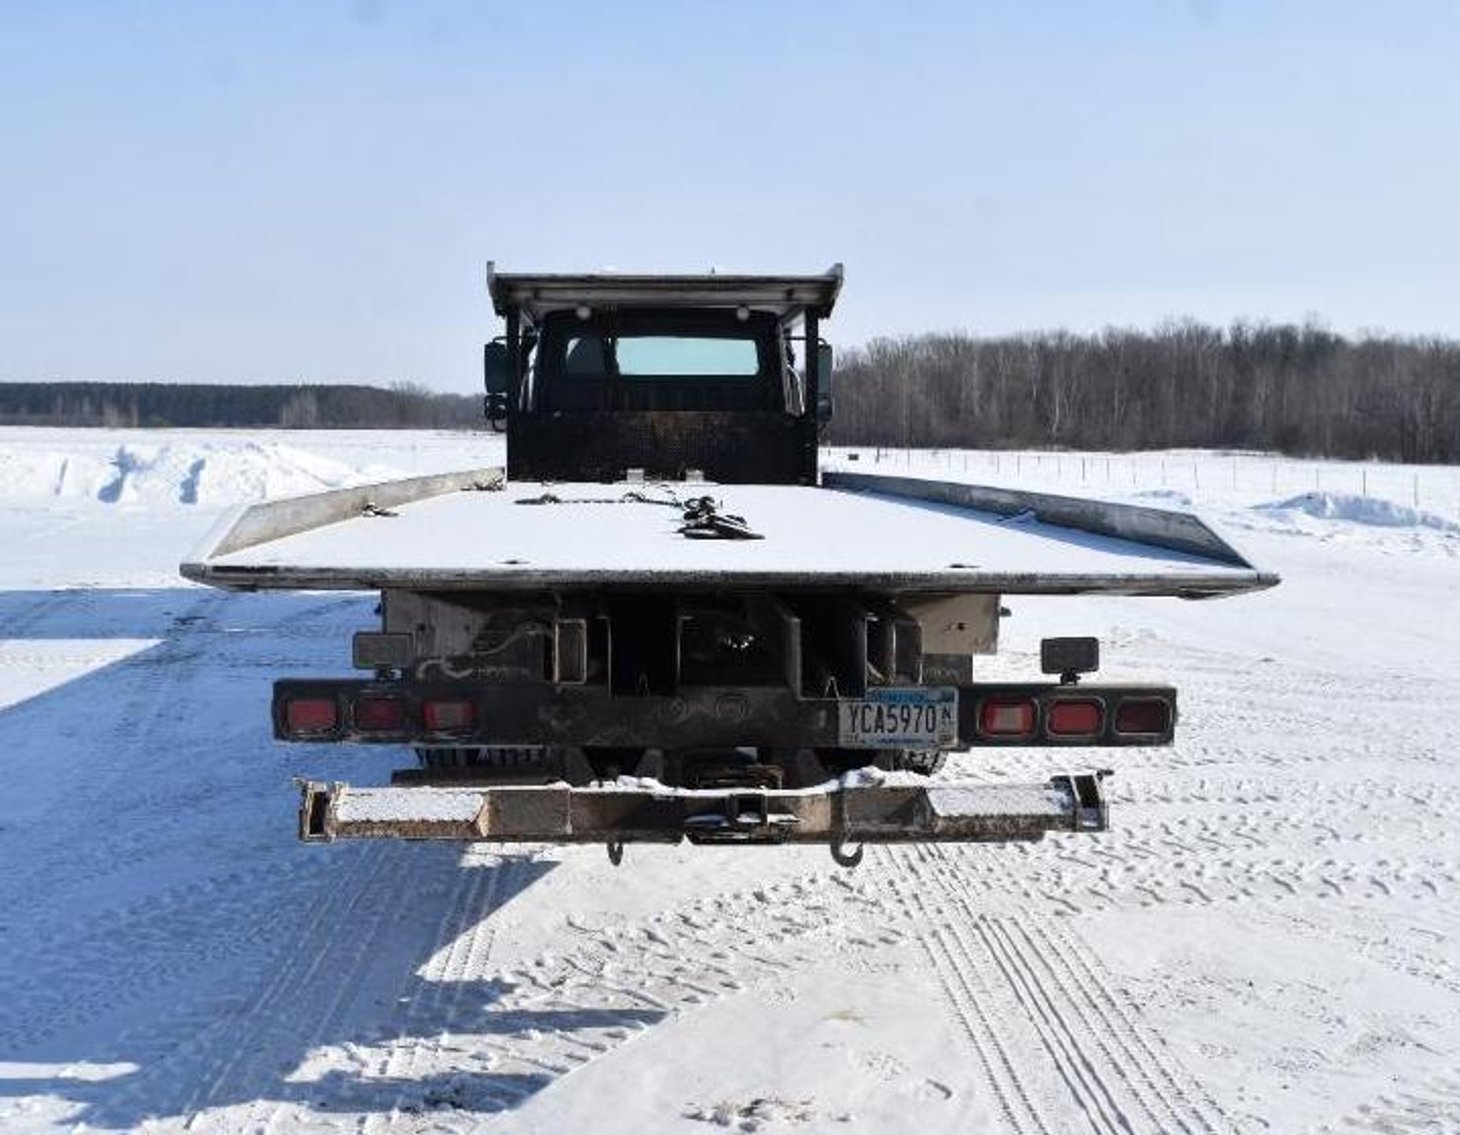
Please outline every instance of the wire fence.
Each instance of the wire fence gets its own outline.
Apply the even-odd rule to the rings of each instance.
[[[1032,486],[1083,487],[1086,491],[1120,493],[1195,492],[1205,496],[1229,494],[1247,499],[1280,500],[1308,492],[1375,498],[1460,520],[1460,466],[1417,466],[1372,462],[1309,460],[1258,453],[1226,453],[1211,451],[1167,451],[1132,453],[1100,453],[844,447],[828,451],[826,466],[849,470],[872,468],[890,472],[901,470],[928,475],[936,473],[951,479]]]

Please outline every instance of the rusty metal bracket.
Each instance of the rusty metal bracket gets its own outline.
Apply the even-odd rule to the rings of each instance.
[[[831,847],[837,862],[850,866],[861,860],[860,844],[904,842],[993,842],[1038,840],[1047,832],[1097,832],[1107,828],[1108,812],[1098,772],[1060,776],[1039,784],[996,784],[943,781],[911,785],[901,778],[856,785],[835,781],[814,789],[678,789],[638,784],[572,788],[567,786],[355,787],[339,783],[300,781],[299,832],[307,843],[350,838],[399,838],[467,841],[606,844],[613,862],[628,842],[764,845],[819,842]]]

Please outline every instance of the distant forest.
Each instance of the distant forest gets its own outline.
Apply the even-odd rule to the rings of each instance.
[[[865,348],[841,353],[835,369],[833,439],[844,444],[935,447],[1129,450],[1178,447],[1259,449],[1296,455],[1422,462],[1460,462],[1460,340],[1384,336],[1348,339],[1318,326],[1234,324],[1226,330],[1189,321],[1166,324],[1153,332],[1113,329],[1092,336],[1053,332],[1003,337],[934,334],[874,341]]]
[[[440,394],[417,384],[397,384],[387,389],[360,385],[255,385],[82,383],[0,383],[0,424],[93,427],[252,428],[472,428],[484,426],[482,400],[479,396]]]
[[[1256,449],[1298,455],[1422,462],[1460,462],[1460,340],[1386,336],[1346,338],[1317,325],[1234,324],[1225,330],[1185,320],[1150,331],[1115,329],[1092,335],[1052,332],[996,337],[938,333],[878,341],[839,354],[834,382],[835,414],[829,438],[841,444],[937,448],[1051,448],[1125,450],[1182,447]],[[78,383],[0,383],[0,424],[131,427],[388,428],[482,428],[482,404],[478,396],[441,394],[414,383],[379,387],[330,385],[249,386]]]

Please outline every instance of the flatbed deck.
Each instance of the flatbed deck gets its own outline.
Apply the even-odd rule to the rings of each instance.
[[[834,589],[1020,594],[1226,595],[1270,586],[1277,578],[1258,571],[1194,517],[1150,509],[999,491],[992,498],[966,497],[967,487],[934,482],[912,483],[872,477],[828,477],[829,486],[600,483],[505,483],[497,470],[480,470],[449,477],[420,479],[256,506],[236,517],[182,568],[186,576],[215,586],[244,589],[572,589],[614,587]],[[690,539],[679,533],[683,502],[707,494],[727,513],[739,515],[760,539]],[[1106,534],[1112,531],[1141,533],[1140,540]],[[1114,510],[1118,524],[1100,522]]]

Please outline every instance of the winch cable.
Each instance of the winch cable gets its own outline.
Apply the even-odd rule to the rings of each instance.
[[[564,498],[547,491],[536,497],[518,499],[515,503],[523,505],[590,504],[646,504],[681,509],[683,522],[678,530],[680,534],[693,539],[762,539],[763,535],[752,530],[743,516],[722,511],[723,504],[708,494],[682,501],[666,488],[667,498],[651,496],[633,489],[617,497],[581,498]]]
[[[751,530],[742,516],[721,512],[720,503],[708,496],[702,496],[690,502],[683,514],[684,523],[679,529],[680,534],[693,539],[763,539],[762,535]]]

